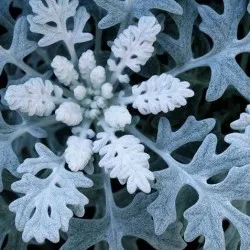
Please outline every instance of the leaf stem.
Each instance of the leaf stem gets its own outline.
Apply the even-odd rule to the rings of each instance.
[[[112,211],[112,207],[115,202],[114,203],[113,193],[112,191],[110,177],[105,173],[104,169],[102,169],[103,173],[104,186],[105,196],[106,211],[106,215],[108,215],[112,217],[113,217],[112,214],[113,214]],[[111,220],[112,222],[112,219]]]
[[[40,76],[41,78],[42,74],[38,72],[29,66],[29,65],[22,61],[15,63],[15,65],[25,72],[28,75],[35,77],[39,77]]]
[[[64,41],[67,48],[69,52],[71,59],[72,63],[76,66],[78,61],[78,59],[76,51],[74,45],[71,41],[66,40]]]
[[[146,146],[159,155],[161,155],[162,151],[161,149],[157,148],[156,143],[149,139],[145,136],[137,129],[132,125],[129,125],[125,127],[125,130],[132,134],[136,137]]]

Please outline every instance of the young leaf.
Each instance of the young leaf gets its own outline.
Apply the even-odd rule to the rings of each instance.
[[[134,85],[132,89],[133,95],[135,99],[133,103],[133,107],[138,109],[140,113],[145,115],[150,113],[157,114],[161,112],[167,113],[168,111],[172,111],[176,108],[178,108],[187,104],[186,98],[192,97],[195,93],[189,89],[190,84],[185,81],[181,82],[178,78],[175,78],[171,75],[170,75],[164,73],[159,76],[153,76],[147,81],[143,82],[139,85]]]
[[[105,145],[98,151],[102,158],[99,163],[99,167],[104,167],[106,172],[109,173],[111,178],[118,178],[119,182],[123,184],[127,182],[127,188],[129,193],[133,194],[136,190],[138,188],[144,192],[149,193],[151,190],[150,181],[154,180],[154,175],[149,169],[149,162],[148,164],[149,155],[144,152],[144,146],[140,143],[139,139],[131,135],[126,135],[114,140],[111,140],[110,144]],[[105,140],[105,136],[101,134],[102,137],[98,141],[94,143],[94,152],[99,144],[103,144],[102,140]]]

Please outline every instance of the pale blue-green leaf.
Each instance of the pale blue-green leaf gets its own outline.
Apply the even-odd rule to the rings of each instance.
[[[250,126],[247,126],[244,133],[232,133],[225,136],[225,141],[228,143],[240,148],[250,149]]]
[[[250,91],[249,78],[236,62],[235,57],[241,53],[250,51],[249,43],[250,35],[241,40],[237,40],[237,31],[239,23],[246,11],[246,0],[231,0],[227,1],[224,1],[224,10],[223,14],[219,14],[211,8],[207,6],[200,5],[198,9],[202,19],[200,29],[212,38],[214,47],[202,60],[202,66],[210,66],[211,70],[211,78],[206,98],[209,102],[217,99],[222,96],[228,86],[231,85],[235,87],[241,94],[247,98],[250,96]]]
[[[24,57],[25,57],[34,51],[37,47],[36,43],[32,41],[27,40],[28,25],[25,17],[20,17],[17,21],[15,25],[13,38],[12,43],[9,49],[7,50],[0,46],[0,73],[1,73],[5,64],[10,63],[14,64],[18,66],[18,64],[23,62]]]
[[[0,197],[0,222],[1,220],[0,227],[0,245],[1,249],[8,250],[12,250],[16,249],[21,250],[26,250],[27,248],[27,244],[25,244],[22,240],[21,233],[16,230],[15,225],[15,219],[14,214],[9,211],[7,203],[6,203],[2,197]],[[4,247],[3,244],[6,239],[7,241],[5,245]]]
[[[220,14],[210,7],[206,5],[202,5],[198,4],[198,11],[202,19],[200,26],[201,31],[207,34],[213,41],[213,48],[206,54],[197,58],[193,58],[190,47],[188,50],[184,43],[184,48],[180,46],[180,50],[176,49],[171,49],[167,42],[172,40],[165,35],[160,35],[160,40],[162,44],[176,61],[180,64],[169,72],[174,75],[176,75],[195,68],[206,67],[211,67],[211,77],[206,96],[206,101],[214,101],[221,97],[228,87],[231,85],[245,97],[249,99],[250,93],[250,79],[237,63],[235,59],[237,55],[250,51],[250,34],[239,40],[237,37],[239,23],[246,12],[247,0],[228,0],[224,2],[224,12]],[[180,38],[183,32],[184,35],[186,31],[179,27]],[[190,35],[191,33],[187,36],[187,44],[191,45],[190,40],[191,36]],[[193,29],[192,28],[189,24],[189,29]],[[177,47],[179,45],[173,45]]]
[[[93,219],[89,220],[85,219],[72,219],[70,224],[69,237],[62,250],[68,250],[73,249],[78,250],[87,249],[99,242],[106,241],[109,243],[109,249],[112,250],[124,249],[121,242],[123,236],[134,236],[146,241],[156,249],[165,249],[167,247],[172,250],[180,250],[184,248],[185,244],[180,235],[181,224],[177,223],[170,225],[166,232],[160,236],[155,235],[151,218],[150,217],[146,210],[147,205],[155,198],[155,195],[148,196],[144,194],[138,194],[130,205],[124,208],[119,208],[113,203],[107,208],[105,217],[98,219]]]
[[[59,233],[60,229],[65,232],[67,231],[70,218],[73,216],[73,212],[78,216],[83,216],[84,212],[84,207],[88,202],[88,198],[76,189],[81,187],[84,188],[90,187],[93,185],[92,181],[84,176],[82,172],[73,173],[65,169],[65,160],[63,156],[57,156],[42,144],[37,143],[35,147],[39,157],[31,159],[27,159],[19,166],[18,171],[24,174],[21,180],[12,184],[12,190],[25,195],[11,203],[9,207],[11,211],[16,213],[15,223],[18,230],[23,232],[23,239],[26,243],[34,237],[38,243],[42,243],[46,238],[53,242],[58,242],[60,238]],[[35,176],[40,170],[51,169],[52,171],[50,175],[45,179],[41,179]]]
[[[10,13],[9,10],[11,2],[11,0],[4,0],[0,1],[0,21],[1,25],[5,28],[7,32],[5,34],[1,35],[1,45],[5,46],[6,44],[7,46],[11,43],[11,39],[12,39],[15,22]]]
[[[83,33],[83,30],[90,16],[87,12],[85,7],[79,7],[74,17],[74,28],[72,32],[72,40],[74,44],[79,43],[81,43],[92,40],[93,39],[93,35],[89,33]]]
[[[164,0],[166,1],[158,0],[132,0],[128,1],[112,0],[94,0],[100,7],[108,11],[108,13],[99,23],[99,28],[104,29],[111,27],[124,21],[131,15],[135,17],[139,18],[146,15],[152,15],[150,11],[153,9],[159,9],[167,11],[171,13],[180,14],[183,12],[181,6],[174,0]]]
[[[160,33],[157,40],[164,50],[168,52],[172,56],[175,61],[177,65],[182,65],[189,61],[192,57],[192,47],[191,49],[192,41],[192,34],[194,22],[197,17],[198,13],[195,1],[191,0],[180,0],[179,3],[183,9],[183,14],[181,15],[170,14],[176,24],[178,28],[179,35],[178,39],[175,39],[168,34]]]
[[[158,130],[157,140],[156,144],[158,148],[163,149],[171,153],[175,150],[186,144],[190,142],[201,141],[205,138],[205,137],[213,128],[215,124],[215,120],[213,119],[207,119],[199,121],[196,120],[194,116],[189,116],[185,122],[180,129],[174,132],[172,131],[170,123],[167,118],[161,118],[159,123]]]
[[[249,217],[240,212],[230,204],[234,200],[249,200],[250,176],[250,166],[246,166],[250,161],[250,152],[245,150],[238,149],[232,146],[220,154],[216,154],[216,149],[217,141],[215,135],[208,135],[195,155],[192,161],[188,164],[183,164],[176,161],[167,153],[162,152],[162,156],[168,165],[167,169],[155,172],[156,183],[153,187],[159,191],[159,195],[153,203],[147,208],[154,220],[156,234],[160,234],[164,232],[170,223],[176,221],[176,209],[175,204],[177,196],[180,191],[185,185],[189,185],[197,191],[199,198],[198,202],[185,211],[184,215],[188,222],[188,226],[185,232],[185,239],[189,242],[202,235],[205,236],[205,244],[204,249],[215,249],[213,250],[225,249],[225,243],[222,225],[222,221],[225,217],[232,222],[239,232],[241,236],[241,243],[242,249],[246,250],[249,243],[250,230],[246,226],[250,221]],[[226,179],[218,184],[208,184],[207,180],[216,175],[226,171],[230,171]],[[242,228],[239,227],[242,223]]]
[[[217,250],[225,249],[225,241],[223,233],[222,222],[226,217],[236,228],[240,236],[241,243],[240,244],[240,249],[245,250],[249,249],[250,243],[250,230],[249,226],[250,220],[249,216],[240,211],[230,203],[234,200],[250,200],[250,194],[249,188],[250,182],[250,165],[239,168],[234,167],[230,171],[226,179],[218,184],[210,185],[208,189],[206,190],[204,185],[204,191],[199,193],[199,198],[198,202],[184,213],[184,217],[188,220],[188,225],[184,235],[187,241],[191,241],[202,234],[205,238],[204,250],[211,249]]]
[[[13,150],[11,137],[13,133],[17,130],[19,126],[12,126],[6,123],[3,118],[1,112],[0,114],[0,191],[2,191],[3,190],[2,175],[3,170],[6,169],[12,174],[16,176],[18,176],[17,171],[16,171],[19,164],[18,158],[17,157]]]

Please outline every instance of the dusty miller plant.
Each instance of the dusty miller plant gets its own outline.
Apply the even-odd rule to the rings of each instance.
[[[204,5],[201,1],[182,0],[0,0],[0,23],[2,30],[0,41],[1,100],[0,129],[0,220],[0,249],[61,249],[65,250],[90,249],[150,249],[171,250],[190,249],[223,250],[250,250],[250,223],[248,203],[250,196],[250,106],[250,80],[247,75],[250,47],[248,4],[247,0],[236,0],[210,1],[209,5]]]

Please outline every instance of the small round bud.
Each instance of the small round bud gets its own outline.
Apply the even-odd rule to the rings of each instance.
[[[113,91],[112,93],[113,89],[113,86],[109,83],[105,83],[102,87],[101,89],[102,95],[105,99],[109,99],[113,97]]]
[[[100,96],[101,94],[101,93],[100,89],[95,89],[94,92],[95,97],[96,96]]]
[[[91,104],[92,100],[88,98],[87,98],[85,99],[84,99],[82,103],[84,104],[82,105],[89,106]]]
[[[87,88],[87,94],[89,95],[93,95],[94,93],[93,89],[91,88]]]
[[[74,94],[75,98],[79,101],[83,100],[86,95],[87,91],[85,87],[83,86],[77,86],[74,90]]]
[[[100,116],[100,111],[97,109],[91,109],[89,113],[89,116],[91,119],[95,119],[99,114]]]
[[[101,108],[105,108],[106,107],[106,103],[105,99],[101,96],[97,98],[96,102],[98,107]]]
[[[95,136],[95,132],[91,129],[89,129],[88,128],[87,133],[88,138],[93,138]]]
[[[91,71],[90,78],[92,84],[94,88],[100,88],[100,86],[104,83],[106,79],[106,75],[105,70],[102,66],[98,66],[96,67]]]
[[[96,101],[92,101],[90,105],[91,108],[93,109],[97,109],[98,108],[97,103]]]

